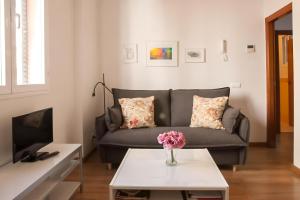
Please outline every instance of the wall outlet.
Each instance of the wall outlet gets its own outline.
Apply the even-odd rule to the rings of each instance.
[[[242,86],[240,82],[233,82],[231,83],[230,84],[230,88],[241,88],[241,86]]]

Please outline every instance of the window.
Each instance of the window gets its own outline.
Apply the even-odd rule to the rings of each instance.
[[[17,85],[40,84],[45,84],[45,74],[44,51],[44,2],[41,0],[16,0],[16,4],[15,8],[16,12],[16,27],[15,31],[16,51],[16,58],[17,80]]]
[[[0,25],[0,37],[1,41],[0,46],[0,86],[10,87],[10,93],[21,92],[43,89],[46,88],[47,79],[46,78],[45,49],[45,39],[44,35],[45,29],[44,4],[44,0],[0,0],[0,14],[1,18]],[[11,11],[10,15],[5,13],[6,8]]]

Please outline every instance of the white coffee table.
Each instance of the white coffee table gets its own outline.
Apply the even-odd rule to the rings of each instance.
[[[117,190],[151,190],[151,195],[150,200],[178,200],[182,200],[181,193],[180,191],[188,191],[192,190],[199,191],[221,191],[224,200],[229,200],[229,186],[209,153],[207,149],[181,149],[176,151],[176,159],[178,162],[178,166],[166,166],[165,161],[166,157],[165,150],[161,149],[129,149],[117,171],[110,184],[110,200],[115,200],[115,195]]]

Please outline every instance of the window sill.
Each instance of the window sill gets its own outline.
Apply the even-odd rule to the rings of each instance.
[[[5,100],[9,100],[19,98],[24,98],[36,96],[42,95],[46,95],[49,94],[49,90],[47,89],[44,90],[34,91],[19,93],[2,94],[0,94],[0,101]]]

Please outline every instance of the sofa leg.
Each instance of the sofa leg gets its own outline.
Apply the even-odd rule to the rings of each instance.
[[[107,168],[108,170],[112,170],[112,163],[107,163]]]
[[[233,165],[232,167],[232,171],[235,172],[237,171],[237,165]]]

